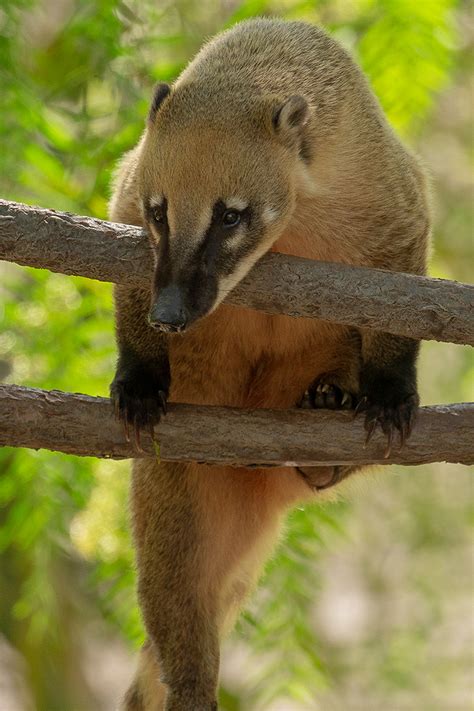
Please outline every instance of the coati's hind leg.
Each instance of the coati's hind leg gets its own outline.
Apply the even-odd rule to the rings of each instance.
[[[148,667],[137,685],[144,711],[188,711],[215,711],[219,661],[216,603],[206,588],[205,551],[198,505],[199,496],[189,477],[186,465],[161,463],[151,460],[133,462],[132,503],[138,574],[138,595],[143,618],[150,641],[150,647],[159,663],[159,681],[166,686],[161,708],[157,699],[164,692],[157,683],[154,690],[148,686],[155,667],[148,651],[143,659]],[[218,541],[219,531],[216,521],[214,533]]]
[[[298,405],[308,409],[329,409],[333,410],[344,409],[350,410],[356,407],[358,399],[360,373],[362,364],[362,347],[361,336],[357,330],[352,328],[343,330],[334,352],[334,358],[329,371],[318,373],[316,378],[311,382]]]
[[[344,466],[338,466],[327,467],[320,466],[296,467],[297,472],[311,489],[316,492],[330,488],[340,483],[350,475],[364,468],[364,465]]]
[[[137,677],[127,695],[124,710],[132,711],[216,711],[220,640],[231,627],[246,596],[256,581],[263,562],[272,550],[278,535],[283,515],[290,505],[308,497],[307,488],[291,468],[274,471],[252,470],[136,460],[133,471],[132,502],[139,577],[138,592],[141,609],[150,644],[142,653]]]
[[[317,379],[308,389],[298,406],[307,409],[344,410],[354,410],[357,404],[357,395],[343,388],[342,384],[345,379],[337,374],[328,373]],[[313,491],[322,491],[338,484],[350,475],[360,470],[361,466],[321,466],[319,467],[295,467],[298,473]]]
[[[345,374],[337,373],[325,373],[317,378],[308,388],[299,404],[300,407],[308,409],[326,409],[337,410],[341,409],[348,410],[354,409],[357,403],[357,396],[355,392],[351,392],[350,388],[354,389],[354,384],[353,379],[347,378]]]
[[[159,681],[160,677],[160,671],[155,650],[154,650],[150,641],[147,641],[140,650],[138,664],[135,679],[127,691],[120,707],[120,711],[163,711],[166,692],[166,687]]]
[[[357,331],[351,330],[342,344],[334,363],[334,367],[330,372],[322,373],[310,384],[298,406],[307,409],[354,410],[358,403],[359,380],[362,361],[361,354],[361,340]],[[348,476],[361,468],[354,466],[320,466],[318,467],[297,467],[298,472],[302,478],[312,490],[318,491],[332,487],[339,483]]]
[[[321,375],[308,388],[298,406],[305,409],[354,410],[357,404],[357,395],[355,391],[355,376],[344,372],[334,372]],[[345,466],[321,466],[317,467],[296,467],[298,472],[313,491],[320,491],[335,486],[348,476],[358,470],[361,467]]]

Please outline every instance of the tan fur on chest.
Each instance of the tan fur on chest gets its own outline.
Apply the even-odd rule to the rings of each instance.
[[[270,314],[243,308],[223,305],[182,337],[173,338],[170,347],[173,381],[171,399],[184,402],[245,407],[263,407],[282,408],[294,406],[310,384],[319,374],[335,370],[351,349],[349,332],[346,327],[315,320]],[[310,258],[346,261],[329,240],[315,239],[315,228],[311,228],[310,215],[304,215],[304,203],[299,211],[302,215],[300,229],[287,230],[275,244],[272,251]]]
[[[293,407],[313,380],[321,374],[336,370],[343,364],[342,360],[354,356],[347,327],[315,320],[268,314],[247,309],[222,305],[183,337],[172,338],[170,352],[173,374],[172,399],[201,404],[217,404],[244,407]],[[299,197],[292,223],[272,247],[271,251],[318,260],[360,263],[362,259],[359,251],[332,227],[334,213],[324,197],[304,194]]]
[[[184,337],[172,339],[170,350],[173,379],[171,399],[199,404],[214,404],[244,407],[289,407],[294,405],[317,375],[329,371],[337,360],[347,337],[347,328],[312,320],[269,315],[254,311],[223,305]]]

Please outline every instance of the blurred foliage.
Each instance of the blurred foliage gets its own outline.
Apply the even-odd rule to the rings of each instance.
[[[246,17],[270,13],[324,24],[360,61],[395,128],[433,162],[442,183],[437,199],[439,224],[433,268],[435,275],[467,279],[472,232],[471,198],[460,153],[470,145],[465,121],[446,109],[439,114],[438,94],[454,82],[462,83],[468,70],[468,49],[454,18],[466,15],[466,6],[456,0],[251,0],[237,1],[65,0],[4,0],[0,9],[0,132],[3,146],[0,170],[0,194],[5,198],[106,218],[111,176],[117,158],[134,144],[141,133],[153,82],[173,79],[207,36]],[[134,575],[127,520],[127,465],[7,448],[0,452],[0,631],[24,657],[34,706],[39,711],[90,711],[103,707],[79,662],[85,622],[97,619],[97,610],[123,638],[136,645],[143,636],[134,596]],[[330,709],[332,684],[350,688],[349,668],[356,666],[321,625],[313,624],[315,592],[323,589],[327,541],[334,548],[348,546],[352,509],[348,504],[334,503],[293,512],[287,536],[228,649],[230,659],[243,647],[251,669],[244,682],[224,666],[223,710],[264,709],[277,702],[315,709],[321,697]],[[0,377],[7,382],[105,395],[114,370],[113,313],[109,285],[6,265],[0,267]],[[426,616],[381,640],[369,633],[359,654],[371,662],[375,709],[386,708],[395,688],[415,691],[417,663],[432,643],[432,627],[441,620],[436,585],[436,561],[449,554],[449,544],[463,544],[462,530],[472,512],[464,501],[466,481],[454,513],[435,494],[425,497],[435,474],[429,473],[406,486],[395,484],[390,495],[414,510],[405,514],[400,530],[386,525],[403,549],[433,548],[435,564],[422,569],[416,582],[420,600],[429,601]],[[422,393],[433,401],[464,399],[474,370],[463,349],[427,344],[422,356]],[[366,585],[381,598],[384,583],[361,554],[360,559],[368,568]],[[346,698],[333,708],[349,708]],[[368,551],[373,543],[360,534]]]

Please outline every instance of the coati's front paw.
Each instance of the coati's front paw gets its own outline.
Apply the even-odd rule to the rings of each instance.
[[[321,376],[315,380],[307,390],[299,404],[299,407],[315,409],[326,409],[337,410],[342,409],[349,410],[354,408],[356,403],[356,399],[354,395],[342,387],[337,381],[337,376],[329,374]]]
[[[384,457],[389,458],[395,433],[398,432],[401,448],[410,435],[415,421],[419,403],[419,398],[414,386],[402,380],[404,379],[382,374],[365,379],[362,374],[361,383],[361,389],[358,403],[355,410],[355,417],[360,413],[365,413],[366,445],[369,441],[379,424],[387,439],[387,446]]]
[[[146,367],[137,367],[124,371],[118,370],[110,388],[110,393],[116,418],[123,424],[126,441],[130,441],[130,427],[133,428],[136,447],[141,451],[140,434],[141,429],[148,429],[152,438],[154,425],[158,424],[162,415],[166,414],[166,404],[169,392],[169,383],[159,377],[155,371]]]

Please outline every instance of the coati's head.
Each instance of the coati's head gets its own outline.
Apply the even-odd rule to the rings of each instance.
[[[156,328],[170,332],[181,331],[214,309],[268,249],[284,230],[294,209],[297,176],[306,161],[305,129],[309,115],[308,103],[300,95],[281,98],[256,94],[250,99],[224,89],[221,94],[191,82],[171,90],[166,84],[156,88],[142,148],[139,169],[143,214],[157,258],[149,322]]]

